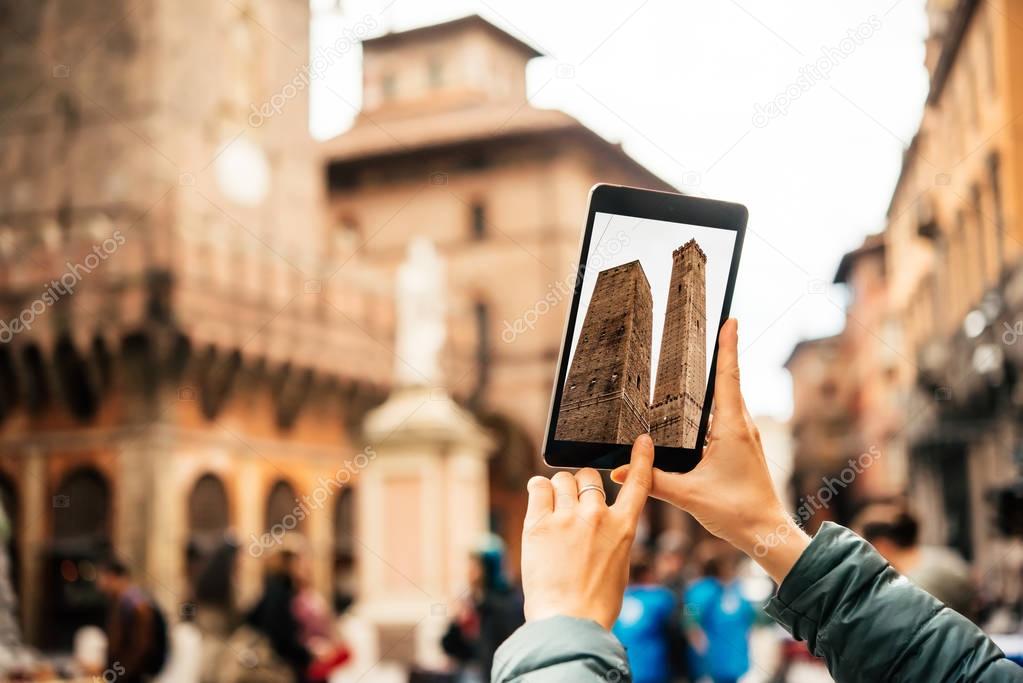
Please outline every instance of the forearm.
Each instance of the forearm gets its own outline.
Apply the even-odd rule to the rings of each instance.
[[[1017,680],[1021,670],[1006,659],[980,629],[895,572],[871,546],[851,532],[836,525],[826,524],[788,572],[775,597],[767,604],[766,612],[800,640],[806,640],[813,653],[824,658],[833,677],[839,682],[864,681],[982,680],[986,681]]]
[[[564,616],[559,616],[525,623],[497,650],[491,675],[492,683],[518,683],[524,681],[536,683],[571,681],[581,683],[605,683],[610,680],[628,683],[631,679],[624,649],[613,635],[594,621]]]

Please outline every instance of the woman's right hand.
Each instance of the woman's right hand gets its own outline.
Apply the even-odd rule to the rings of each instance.
[[[786,512],[774,489],[762,447],[759,433],[748,413],[740,391],[736,321],[730,318],[720,330],[712,428],[702,459],[692,471],[682,474],[653,469],[651,495],[673,504],[688,512],[711,533],[727,541],[759,563],[779,584],[809,543],[809,538]],[[624,481],[629,464],[612,471],[611,478],[617,482]]]

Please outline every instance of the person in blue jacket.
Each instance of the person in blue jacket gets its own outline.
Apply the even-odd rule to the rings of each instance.
[[[703,577],[694,582],[686,592],[685,603],[690,642],[699,647],[698,674],[707,676],[715,683],[734,683],[749,670],[749,634],[756,617],[755,609],[743,594],[737,576],[737,560],[734,549],[713,539],[703,546],[710,551],[703,564]]]
[[[526,622],[497,650],[491,676],[495,683],[530,682],[619,683],[633,680],[623,647],[610,630],[620,611],[628,576],[629,555],[640,514],[649,494],[675,505],[691,514],[708,532],[728,542],[758,563],[780,586],[765,611],[824,661],[837,682],[918,681],[1023,681],[1023,669],[1010,661],[979,628],[897,573],[868,543],[843,527],[826,522],[812,540],[786,512],[773,487],[758,432],[746,410],[740,391],[736,322],[730,319],[721,327],[714,396],[715,411],[711,434],[698,467],[682,475],[653,468],[654,445],[647,434],[637,438],[629,464],[611,473],[615,481],[624,483],[613,505],[607,506],[599,473],[590,468],[530,479],[522,545],[522,575]]]
[[[677,615],[677,600],[671,590],[654,582],[653,569],[646,557],[638,554],[633,560],[630,571],[630,582],[624,593],[621,611],[612,629],[613,633],[626,649],[634,683],[670,683],[673,677],[671,647],[678,640],[674,637],[680,625],[672,623]]]

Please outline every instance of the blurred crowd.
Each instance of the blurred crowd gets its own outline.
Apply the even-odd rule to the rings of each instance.
[[[339,583],[330,602],[313,587],[308,547],[297,533],[265,557],[262,595],[247,609],[234,609],[232,586],[237,545],[230,539],[206,556],[195,577],[188,609],[171,619],[117,558],[109,558],[98,567],[97,584],[108,601],[108,616],[102,628],[84,628],[76,640],[74,657],[60,661],[33,655],[8,675],[11,680],[85,679],[134,683],[323,683],[343,680],[360,648],[345,620],[354,596]],[[764,616],[761,607],[774,588],[768,578],[726,542],[705,535],[693,540],[676,529],[641,540],[633,548],[630,579],[613,633],[625,645],[635,683],[724,683],[741,680],[814,682],[830,680],[821,662]],[[496,649],[524,622],[522,593],[507,565],[501,540],[490,535],[471,553],[466,590],[456,601],[439,646],[449,658],[449,667],[437,670],[412,670],[410,683],[481,683],[487,680]],[[919,543],[919,521],[902,500],[888,500],[865,505],[852,524],[899,572],[957,611],[993,630],[1005,625],[1004,606],[986,603],[968,564],[952,550]],[[18,647],[17,627],[3,630],[5,650]]]

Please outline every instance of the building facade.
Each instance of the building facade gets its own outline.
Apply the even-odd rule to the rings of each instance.
[[[1018,382],[1023,360],[1019,333],[1023,326],[1023,268],[1021,264],[1023,155],[1017,113],[1023,101],[1022,7],[1012,1],[929,1],[930,33],[925,46],[930,89],[919,131],[907,149],[882,232],[845,257],[835,280],[851,290],[845,329],[839,337],[841,380],[853,397],[850,424],[843,426],[858,449],[876,447],[885,465],[862,479],[862,494],[867,497],[903,492],[922,519],[925,542],[952,546],[976,564],[992,596],[1014,599],[1019,590],[1018,567],[1014,566],[1018,541],[1006,536],[1005,518],[1020,501],[1014,491],[1020,476],[1021,437],[1018,429],[1023,393]],[[793,372],[794,392],[807,391]]]
[[[535,470],[566,305],[536,318],[537,307],[571,272],[588,189],[596,180],[670,188],[611,144],[561,112],[533,109],[526,100],[524,66],[537,52],[477,17],[380,37],[364,43],[364,110],[349,132],[319,147],[308,135],[308,97],[296,79],[309,70],[309,3],[302,0],[216,4],[150,0],[142,3],[23,3],[3,15],[13,28],[0,59],[3,146],[0,163],[0,497],[12,521],[17,586],[28,640],[48,648],[67,648],[75,628],[102,619],[102,602],[94,586],[96,559],[115,551],[176,620],[196,609],[198,575],[228,533],[239,546],[231,603],[243,606],[259,593],[263,558],[284,531],[300,531],[311,549],[316,586],[323,592],[354,586],[353,571],[385,584],[407,584],[396,564],[353,535],[359,476],[381,444],[365,444],[362,418],[390,392],[395,364],[393,281],[411,235],[428,236],[447,260],[451,302],[444,385],[496,436],[490,471],[493,527],[509,538],[514,566],[527,477]],[[512,340],[501,333],[531,320]]]
[[[197,599],[194,578],[230,531],[239,547],[233,603],[244,604],[260,591],[262,555],[276,543],[264,535],[281,528],[300,529],[311,547],[316,585],[326,593],[352,555],[350,486],[356,474],[343,468],[362,452],[356,437],[362,414],[386,395],[392,360],[348,321],[388,335],[393,308],[387,286],[354,267],[332,277],[339,263],[323,251],[323,186],[304,97],[295,98],[276,117],[252,126],[249,108],[272,96],[307,60],[309,10],[307,1],[213,5],[156,1],[143,3],[19,4],[4,14],[14,29],[0,59],[4,119],[0,179],[0,489],[13,523],[17,583],[28,639],[46,648],[67,648],[75,628],[102,618],[102,602],[94,587],[95,560],[114,551],[177,619],[191,612]],[[276,38],[259,27],[275,25]]]

